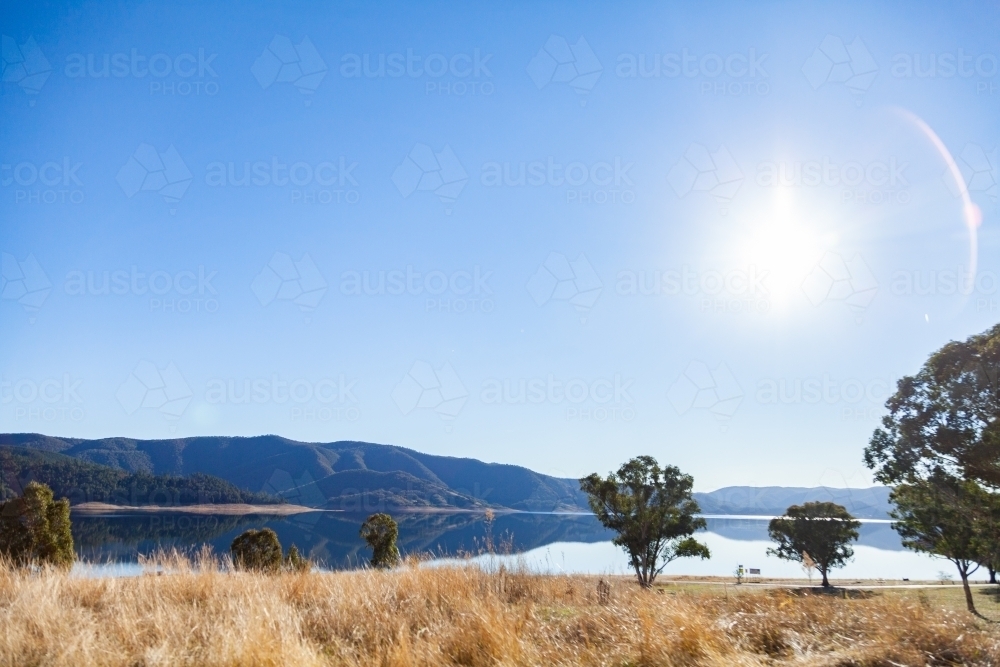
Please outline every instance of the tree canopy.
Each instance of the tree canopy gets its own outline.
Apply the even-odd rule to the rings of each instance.
[[[829,587],[828,573],[832,569],[845,565],[854,555],[850,543],[858,538],[860,525],[843,506],[828,502],[807,502],[802,505],[791,505],[782,517],[771,519],[768,528],[769,537],[777,543],[777,547],[768,549],[768,553],[783,559],[804,563],[808,557],[821,574],[823,587]]]
[[[14,564],[22,566],[39,565],[53,565],[59,567],[70,567],[75,559],[70,521],[69,502],[65,499],[55,500],[53,492],[48,486],[34,481],[25,486],[22,496],[0,503],[0,554],[10,559]]]
[[[653,457],[641,456],[632,459],[604,478],[595,473],[580,480],[581,488],[588,496],[590,507],[603,525],[618,534],[612,541],[627,553],[640,585],[649,588],[668,563],[680,557],[710,558],[709,548],[689,536],[706,526],[705,520],[695,515],[701,510],[692,498],[693,478],[673,466],[660,467]]]
[[[370,562],[371,566],[375,568],[390,568],[398,564],[400,557],[396,541],[398,537],[398,526],[389,514],[377,513],[368,517],[361,527],[360,535],[374,552]]]
[[[988,520],[990,505],[995,505],[990,494],[973,482],[960,482],[944,478],[899,485],[892,492],[891,499],[896,507],[891,514],[895,520],[894,528],[901,536],[903,545],[910,549],[946,558],[956,565],[961,578],[968,610],[977,614],[968,580],[982,562],[989,562],[996,549],[995,523]]]
[[[235,538],[231,545],[231,551],[234,567],[239,570],[273,573],[280,570],[283,562],[281,545],[276,533],[270,527],[261,529],[250,529]]]
[[[890,413],[883,418],[882,427],[874,431],[865,453],[865,465],[874,470],[876,481],[895,486],[892,494],[894,526],[906,547],[950,559],[960,572],[969,610],[976,613],[967,577],[982,563],[993,570],[1000,559],[1000,496],[994,492],[1000,484],[1000,325],[962,341],[951,341],[931,355],[917,374],[898,381],[896,392],[885,402]]]
[[[952,341],[933,354],[915,376],[906,376],[898,381],[896,391],[885,403],[890,412],[882,419],[882,427],[875,431],[865,452],[865,463],[874,470],[877,481],[890,485],[947,476],[957,479],[976,479],[989,486],[1000,486],[1000,383],[1000,324],[987,331],[960,342]]]

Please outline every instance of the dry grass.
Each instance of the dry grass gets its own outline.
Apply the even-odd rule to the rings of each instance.
[[[1000,632],[994,626],[916,596],[876,596],[865,599],[802,597],[780,592],[735,594],[643,591],[622,578],[599,587],[597,577],[536,575],[509,571],[487,572],[475,567],[404,567],[395,571],[260,575],[227,572],[225,563],[203,558],[199,564],[177,558],[163,564],[170,574],[129,578],[83,579],[58,572],[24,573],[0,566],[0,665],[151,665],[382,665],[623,665],[820,665],[887,667],[898,665],[1000,665]]]

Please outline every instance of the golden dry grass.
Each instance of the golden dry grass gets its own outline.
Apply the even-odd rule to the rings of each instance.
[[[164,563],[170,574],[122,578],[85,579],[54,571],[31,574],[0,566],[0,665],[140,666],[176,665],[381,665],[609,665],[624,666],[681,665],[820,665],[887,667],[895,665],[1000,665],[1000,635],[995,627],[960,611],[935,606],[925,597],[877,596],[866,599],[799,597],[783,592],[736,594],[643,591],[625,579],[610,581],[610,593],[602,602],[596,577],[538,575],[509,571],[487,572],[475,567],[404,567],[392,572],[354,572],[262,575],[227,572],[224,563],[204,557],[199,564],[176,558]]]

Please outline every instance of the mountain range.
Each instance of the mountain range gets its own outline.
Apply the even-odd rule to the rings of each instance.
[[[580,490],[578,479],[550,477],[516,465],[483,462],[475,459],[430,455],[401,447],[353,441],[308,444],[272,435],[249,437],[206,436],[163,440],[143,440],[127,438],[82,439],[23,434],[0,434],[0,445],[55,453],[130,473],[170,476],[208,475],[220,478],[245,491],[271,494],[300,505],[358,512],[446,509],[450,510],[503,509],[539,512],[589,512],[586,497]],[[711,492],[694,494],[704,514],[779,515],[790,505],[812,500],[828,500],[845,506],[856,518],[887,518],[889,488],[856,489],[777,487],[728,487]]]

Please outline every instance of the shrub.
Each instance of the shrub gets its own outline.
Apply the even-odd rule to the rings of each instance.
[[[400,557],[396,542],[398,535],[398,527],[395,521],[388,514],[378,513],[368,517],[361,527],[360,535],[374,552],[370,563],[373,568],[391,568],[399,563]]]
[[[234,539],[231,545],[231,551],[234,567],[239,570],[262,572],[275,572],[281,569],[282,563],[282,548],[276,533],[270,528],[252,529],[246,531]]]
[[[296,546],[292,543],[285,558],[285,569],[295,572],[308,572],[311,568],[311,562],[306,558],[302,556]]]
[[[59,567],[70,567],[75,559],[71,529],[69,503],[66,499],[54,500],[53,492],[48,486],[31,481],[24,489],[22,496],[0,504],[0,553],[19,566],[42,565],[53,565]]]

